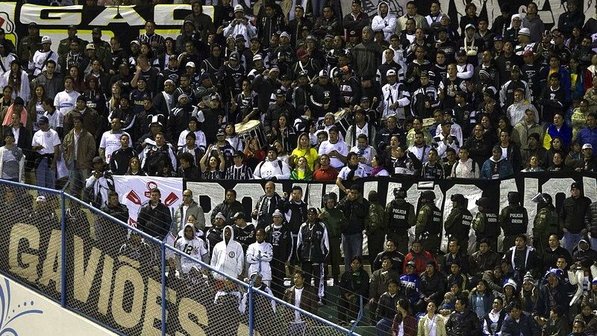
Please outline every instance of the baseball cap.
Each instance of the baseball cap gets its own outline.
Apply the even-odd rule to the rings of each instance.
[[[242,218],[244,219],[245,217],[243,212],[238,212],[231,218],[236,219]]]
[[[471,23],[470,23],[465,26],[465,30],[472,28],[472,29],[476,29],[476,27]]]
[[[262,60],[262,56],[259,54],[255,55],[254,55],[252,59],[254,61],[258,61]]]
[[[86,46],[86,50],[95,50],[95,45],[91,43],[88,43]]]
[[[219,219],[226,220],[226,217],[220,212],[218,212],[215,217],[215,219]]]
[[[37,202],[46,202],[47,200],[45,196],[41,195],[39,196],[37,196],[36,201]]]
[[[592,144],[586,143],[582,146],[583,151],[585,149],[593,149]]]
[[[38,121],[39,124],[45,124],[49,123],[49,119],[45,116],[43,116],[39,118]]]
[[[412,261],[408,261],[406,265],[409,266],[413,266],[414,267],[415,266],[415,262],[411,260]]]
[[[386,76],[396,76],[396,71],[393,69],[391,69],[386,72]]]
[[[241,5],[237,5],[234,7],[234,11],[235,13],[238,12],[243,12],[244,14],[244,10],[242,6]]]
[[[530,29],[525,27],[524,27],[520,29],[518,33],[520,35],[530,36]]]
[[[325,70],[321,70],[318,75],[320,77],[328,77],[328,72]]]
[[[283,31],[280,35],[280,37],[283,37],[290,38],[290,34],[289,33],[284,31],[284,33]]]
[[[277,89],[276,92],[276,96],[285,96],[285,94],[284,90],[280,89]]]
[[[51,43],[49,44],[53,43],[52,42],[51,38],[48,36],[43,36],[41,40],[41,44]]]
[[[237,52],[232,52],[229,57],[230,60],[237,60],[238,62],[239,54]]]
[[[272,217],[283,217],[283,215],[279,209],[277,209],[273,212]]]
[[[186,63],[186,67],[189,67],[196,68],[196,66],[194,62],[191,61]]]
[[[217,133],[216,136],[221,136],[225,135],[225,133],[224,129],[220,128]]]

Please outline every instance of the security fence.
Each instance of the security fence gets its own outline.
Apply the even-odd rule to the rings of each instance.
[[[305,306],[310,312],[283,301],[284,295],[275,295],[255,276],[249,277],[245,269],[242,276],[234,278],[225,275],[201,260],[189,257],[187,247],[177,243],[176,248],[145,234],[117,219],[128,218],[126,207],[113,207],[104,211],[92,207],[61,191],[0,181],[0,268],[1,272],[51,298],[63,306],[101,324],[119,334],[133,335],[345,335],[353,332],[316,315],[317,301]],[[302,301],[306,303],[309,295],[303,294]]]

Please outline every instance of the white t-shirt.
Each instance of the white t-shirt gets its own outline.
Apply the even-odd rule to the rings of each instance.
[[[324,154],[328,154],[335,150],[340,154],[344,156],[348,156],[348,148],[345,142],[340,140],[333,144],[328,140],[322,142],[319,148],[318,154],[320,156]],[[330,157],[330,165],[335,168],[339,169],[345,166],[345,164],[337,158],[333,157]]]
[[[54,147],[60,145],[61,143],[60,139],[57,132],[51,129],[45,132],[39,129],[33,136],[32,141],[32,147],[39,146],[43,146],[43,148],[37,151],[40,155],[49,154],[54,154]]]
[[[118,133],[112,133],[112,131],[107,131],[102,134],[99,147],[105,149],[105,156],[103,159],[108,163],[110,159],[113,152],[121,148],[120,141],[120,137],[124,134],[128,135],[128,133],[123,131]],[[132,147],[132,142],[129,134],[129,147]]]
[[[67,112],[73,109],[76,105],[76,101],[80,94],[76,91],[72,90],[71,92],[62,91],[57,94],[54,100],[54,105],[58,111],[62,113],[62,115],[66,115]]]

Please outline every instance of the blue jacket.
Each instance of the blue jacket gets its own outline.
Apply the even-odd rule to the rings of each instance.
[[[496,174],[498,175],[500,179],[512,176],[514,174],[512,164],[506,159],[501,159],[497,162],[490,158],[484,162],[484,163],[481,169],[480,176],[483,179],[494,179],[493,175]]]
[[[550,124],[547,128],[545,134],[543,142],[544,148],[550,149],[551,145],[551,140],[557,137],[561,139],[563,147],[566,149],[568,149],[572,140],[572,131],[571,127],[564,123],[559,131],[554,124]]]
[[[595,156],[597,152],[597,127],[595,127],[591,129],[587,127],[584,127],[578,132],[577,137],[577,141],[582,145],[586,143],[590,143],[593,147],[593,155]]]

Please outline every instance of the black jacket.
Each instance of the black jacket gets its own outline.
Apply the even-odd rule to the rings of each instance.
[[[169,208],[161,202],[154,208],[149,204],[148,204],[141,208],[138,217],[138,229],[159,240],[162,241],[169,231],[172,221]]]
[[[477,316],[474,312],[469,309],[467,309],[461,313],[456,312],[452,314],[446,323],[446,330],[448,336],[476,336],[481,334],[481,324]]]

